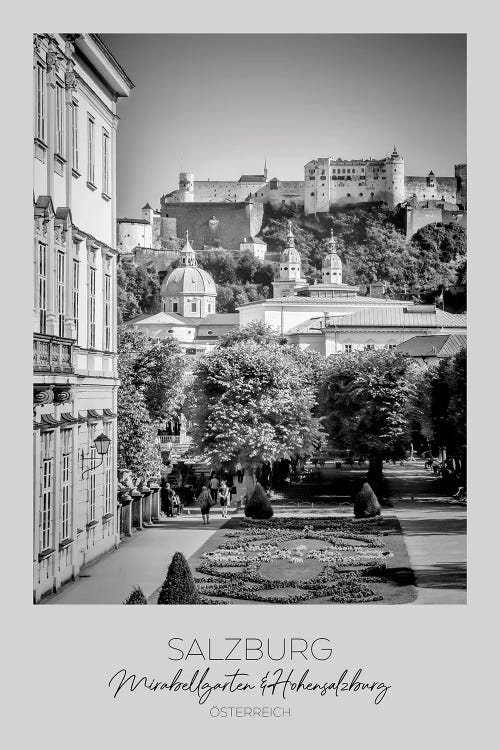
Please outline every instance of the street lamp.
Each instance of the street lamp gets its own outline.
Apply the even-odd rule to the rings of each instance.
[[[96,437],[94,441],[94,446],[97,454],[101,456],[101,462],[96,465],[92,465],[84,470],[83,468],[85,461],[95,461],[95,455],[89,455],[85,456],[83,448],[81,451],[82,475],[82,479],[91,470],[100,467],[104,461],[104,457],[108,452],[111,440],[106,434],[102,433]]]

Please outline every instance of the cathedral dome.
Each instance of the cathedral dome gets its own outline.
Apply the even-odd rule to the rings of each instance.
[[[163,302],[163,311],[176,313],[184,316],[204,318],[210,314],[215,313],[216,309],[217,288],[212,276],[205,270],[198,267],[195,252],[189,241],[188,232],[186,232],[186,242],[179,255],[180,266],[174,269],[163,282],[161,289],[161,295]]]
[[[209,295],[216,296],[217,292],[215,282],[210,274],[197,266],[182,266],[173,270],[165,280],[162,285],[161,292],[161,297],[168,297],[181,294],[196,295]]]

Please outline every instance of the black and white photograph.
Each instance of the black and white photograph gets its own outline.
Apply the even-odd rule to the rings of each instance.
[[[33,34],[33,603],[37,605],[460,605],[466,604],[467,434],[467,38],[465,33],[302,33],[40,33]]]

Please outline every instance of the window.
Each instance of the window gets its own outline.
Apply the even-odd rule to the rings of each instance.
[[[73,102],[71,109],[71,117],[72,139],[72,167],[74,171],[79,172],[79,143],[78,120],[78,106],[76,102]]]
[[[73,278],[72,301],[72,314],[74,322],[76,339],[78,339],[79,317],[79,271],[80,269],[78,260],[73,260]]]
[[[104,349],[107,351],[111,350],[111,276],[108,274],[105,275],[104,298]]]
[[[42,141],[45,141],[45,129],[46,107],[46,72],[44,68],[41,64],[38,63],[36,71],[36,137]]]
[[[46,307],[47,299],[47,246],[39,242],[38,249],[38,296],[39,318],[39,332],[44,334],[46,331],[46,319],[47,311]]]
[[[87,177],[88,181],[91,185],[95,185],[95,123],[92,117],[89,114],[88,121],[88,172]]]
[[[310,176],[309,178],[310,180],[314,181],[315,177],[314,176]]]
[[[352,351],[352,344],[349,343],[344,345],[344,351],[347,353],[351,353]]]
[[[111,480],[111,453],[108,451],[105,458],[105,470],[104,493],[104,514],[107,514],[113,512],[112,505]]]
[[[89,280],[89,346],[94,349],[96,345],[96,273],[96,269],[90,267]]]
[[[102,157],[103,161],[102,190],[106,196],[110,196],[109,164],[109,160],[110,148],[109,144],[110,140],[109,135],[106,130],[103,129],[103,155]]]
[[[173,312],[177,312],[178,310],[178,302],[173,302],[172,306],[172,310]]]
[[[55,116],[56,124],[56,136],[55,151],[59,156],[64,157],[64,88],[58,83],[56,86],[56,118]]]
[[[359,197],[363,197],[364,194],[361,192],[360,194],[359,192]]]
[[[392,349],[396,348],[396,344],[394,343],[389,343],[387,346],[388,349]]]
[[[364,348],[365,348],[366,351],[370,351],[375,349],[375,345],[370,343],[371,344],[366,344]]]
[[[57,252],[57,305],[58,327],[58,334],[60,337],[64,337],[65,319],[65,256],[63,252]]]
[[[197,310],[197,304],[198,303],[195,302],[191,303],[191,310],[192,312],[196,312]]]
[[[62,457],[62,463],[61,486],[62,493],[61,500],[61,540],[65,540],[70,538],[71,532],[70,509],[71,507],[71,492],[70,471],[71,453],[64,453]],[[69,435],[70,435],[71,430],[63,431]]]
[[[214,332],[212,330],[208,330],[207,333],[207,335],[211,335],[210,336],[214,335]]]
[[[52,526],[53,492],[53,458],[48,458],[43,460],[42,465],[42,489],[41,512],[41,535],[40,542],[42,551],[50,549],[52,540]]]
[[[314,197],[315,193],[313,192],[311,192],[310,196],[311,194],[311,197]]]

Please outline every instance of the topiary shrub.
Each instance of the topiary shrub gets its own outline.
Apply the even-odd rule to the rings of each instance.
[[[354,503],[354,516],[357,518],[367,518],[376,516],[381,514],[381,506],[376,496],[369,483],[365,482],[355,498]]]
[[[128,605],[129,604],[133,605],[140,604],[147,604],[147,600],[140,586],[136,586],[132,591],[127,598],[123,603]]]
[[[268,497],[264,489],[260,483],[256,482],[255,486],[245,506],[245,516],[254,519],[270,519],[273,515],[273,510]]]
[[[176,551],[169,566],[166,577],[158,598],[158,604],[200,604],[199,595],[188,562],[182,553]]]

